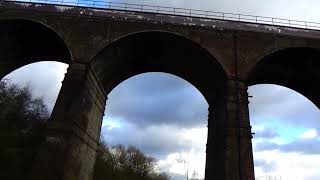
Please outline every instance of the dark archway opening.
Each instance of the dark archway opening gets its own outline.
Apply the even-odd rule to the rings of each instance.
[[[108,46],[100,53],[95,57],[92,63],[95,71],[101,80],[103,85],[108,93],[115,87],[123,81],[135,75],[147,72],[163,72],[172,74],[182,78],[194,85],[204,96],[208,102],[214,99],[217,92],[223,88],[222,84],[225,82],[226,76],[223,68],[217,59],[216,59],[205,49],[190,40],[175,34],[164,32],[150,31],[152,32],[143,32],[129,35],[121,38]]]
[[[250,113],[253,129],[256,134],[253,140],[253,145],[257,179],[272,178],[290,179],[294,178],[299,179],[304,179],[316,177],[320,175],[314,170],[320,156],[317,151],[319,142],[318,134],[319,130],[318,124],[320,103],[319,94],[319,87],[320,74],[318,70],[320,67],[320,50],[309,48],[289,48],[274,52],[260,60],[249,74],[248,81],[250,86],[249,91],[253,97],[251,100]]]
[[[66,45],[59,35],[51,29],[44,25],[30,20],[20,19],[8,19],[6,20],[0,20],[0,78],[2,78],[7,74],[13,71],[18,68],[28,64],[40,61],[58,61],[63,63],[70,64],[71,60],[71,56],[69,51]]]
[[[250,73],[248,77],[248,85],[265,84],[274,84],[284,86],[294,90],[302,94],[313,102],[316,106],[320,107],[320,97],[318,93],[320,90],[320,84],[316,82],[320,82],[320,75],[319,71],[320,65],[320,51],[316,49],[308,48],[289,48],[287,49],[279,50],[265,57],[259,61]]]

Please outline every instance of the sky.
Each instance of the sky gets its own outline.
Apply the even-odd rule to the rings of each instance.
[[[185,180],[185,170],[189,169],[190,174],[195,171],[203,178],[205,165],[205,148],[207,133],[207,114],[208,104],[200,92],[188,82],[176,76],[165,73],[145,73],[128,79],[120,84],[109,94],[103,124],[101,135],[110,145],[115,144],[135,145],[145,153],[156,158],[158,162],[158,170],[168,172],[174,180]],[[253,144],[256,180],[263,180],[270,176],[274,178],[285,180],[320,180],[320,111],[315,105],[303,96],[292,90],[281,86],[271,85],[256,85],[249,87],[248,91],[251,96],[249,106],[251,123],[254,133]],[[68,65],[56,62],[40,62],[25,66],[4,77],[21,86],[27,85],[32,87],[34,97],[44,97],[50,111],[53,107]]]
[[[169,172],[173,180],[182,180],[188,167],[190,172],[196,171],[203,178],[205,163],[205,147],[207,132],[207,103],[199,91],[185,80],[169,74],[161,73],[147,73],[130,78],[119,85],[109,94],[103,123],[102,136],[109,144],[118,144],[135,145],[158,160],[158,170]],[[312,102],[296,92],[281,86],[269,85],[257,85],[249,87],[250,101],[249,107],[251,123],[254,133],[253,144],[256,180],[263,180],[269,176],[283,180],[320,180],[320,111]],[[316,0],[271,0],[267,1],[251,0],[192,0],[128,0],[127,2],[161,5],[228,12],[258,15],[320,22],[320,15],[319,11],[320,1]],[[32,87],[34,96],[43,96],[50,110],[53,108],[55,100],[58,94],[67,65],[59,63],[52,63],[44,62],[29,65],[19,69],[5,77],[22,86],[28,84]]]
[[[167,6],[172,7],[180,7],[185,8],[207,10],[221,12],[237,13],[244,14],[261,16],[300,20],[320,22],[320,15],[319,13],[320,1],[316,0],[270,0],[266,1],[258,0],[195,0],[133,0],[110,0],[113,2],[127,2],[140,4],[155,5]]]

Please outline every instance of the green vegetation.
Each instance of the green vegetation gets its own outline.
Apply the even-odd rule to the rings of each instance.
[[[49,112],[42,98],[33,98],[31,94],[31,90],[28,86],[21,88],[13,84],[6,80],[0,81],[0,167],[1,171],[0,176],[0,180],[25,180],[32,166],[32,163],[40,146],[44,139],[45,122],[49,119]],[[103,143],[101,143],[98,150],[96,160],[96,164],[94,172],[94,180],[169,180],[168,174],[156,172],[156,163],[154,158],[145,155],[138,149],[132,146],[126,148],[122,145],[110,147]]]

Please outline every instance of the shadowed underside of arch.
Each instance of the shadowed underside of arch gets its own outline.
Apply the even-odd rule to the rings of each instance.
[[[225,77],[225,73],[220,63],[206,50],[199,45],[183,37],[173,34],[165,32],[154,32],[142,32],[129,35],[120,39],[108,46],[99,54],[92,61],[94,68],[102,82],[103,85],[108,93],[121,82],[135,75],[147,72],[163,72],[176,75],[186,80],[195,86],[204,96],[208,102],[215,96],[215,92],[222,88],[222,84]]]
[[[52,30],[44,25],[30,20],[18,19],[8,19],[4,20],[0,20],[0,78],[4,77],[7,74],[14,70],[27,64],[33,63],[39,61],[57,61],[69,64],[71,59],[69,50],[68,49],[64,42],[57,33]]]
[[[315,49],[309,48],[289,48],[287,49],[280,50],[269,55],[260,60],[249,74],[248,81],[249,85],[264,84],[274,84],[284,86],[288,88],[292,89],[300,93],[306,97],[310,100],[320,109],[320,98],[319,94],[320,90],[320,51]]]

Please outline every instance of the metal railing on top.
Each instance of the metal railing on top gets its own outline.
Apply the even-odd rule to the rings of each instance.
[[[297,28],[315,30],[320,30],[320,23],[297,20],[284,19],[280,18],[268,17],[249,15],[232,13],[219,12],[202,10],[183,8],[170,7],[139,4],[128,3],[97,0],[3,0],[6,1],[37,3],[41,3],[59,5],[81,7],[86,7],[100,9],[112,9],[125,11],[142,12],[162,14],[179,16],[183,16],[195,18],[210,19],[243,22],[271,25]]]

